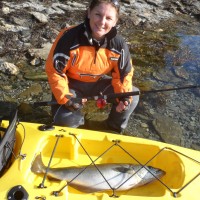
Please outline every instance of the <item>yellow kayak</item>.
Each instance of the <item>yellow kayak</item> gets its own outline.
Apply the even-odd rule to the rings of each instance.
[[[146,199],[161,200],[175,199],[186,200],[190,199],[195,200],[199,199],[200,183],[200,152],[182,147],[145,139],[102,132],[55,126],[53,130],[42,131],[38,129],[42,124],[20,122],[16,122],[17,115],[15,114],[13,123],[8,121],[2,121],[1,128],[7,130],[5,134],[9,134],[8,132],[14,132],[15,138],[14,146],[6,144],[3,149],[9,149],[11,158],[9,162],[0,177],[0,196],[2,200],[10,199],[12,200],[39,199],[43,200],[47,199],[76,200],[81,200],[85,199],[90,200],[109,200],[113,197],[117,197],[121,200],[131,200],[135,199],[140,200]],[[137,187],[126,190],[118,190],[120,186],[116,188],[109,184],[109,180],[104,180],[110,186],[110,190],[94,192],[85,192],[73,187],[73,181],[76,181],[78,175],[69,181],[49,178],[50,172],[54,173],[53,168],[63,170],[67,167],[70,169],[83,169],[80,173],[84,173],[85,168],[89,171],[92,167],[98,171],[105,166],[112,166],[121,163],[125,164],[129,163],[142,166],[142,169],[148,170],[147,165],[166,173],[161,177],[156,177],[153,182]],[[35,173],[31,170],[37,156],[41,155],[42,162],[46,168],[46,173],[40,174]],[[88,175],[88,179],[85,179],[85,183],[92,181],[95,177]],[[4,141],[5,135],[1,139],[1,145]],[[127,181],[122,180],[122,187]],[[101,179],[107,178],[102,175]],[[119,170],[125,169],[118,167]],[[138,175],[138,179],[142,177]]]

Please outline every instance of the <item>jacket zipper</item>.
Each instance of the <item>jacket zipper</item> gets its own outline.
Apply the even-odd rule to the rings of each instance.
[[[94,64],[96,64],[97,51],[95,47],[95,55],[94,60]]]
[[[98,51],[100,47],[96,46],[95,47],[95,51],[94,64],[96,64],[96,60]]]

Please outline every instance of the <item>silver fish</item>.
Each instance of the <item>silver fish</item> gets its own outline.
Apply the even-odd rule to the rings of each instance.
[[[143,167],[140,165],[129,164],[123,163],[118,163],[114,164],[112,163],[110,164],[100,164],[76,167],[56,168],[49,168],[47,171],[47,176],[59,180],[66,180],[68,183],[68,185],[80,191],[87,193],[112,190],[122,191],[131,189],[136,187],[141,186],[156,180],[155,175],[158,179],[166,173],[160,169],[155,168],[148,166]],[[47,167],[42,163],[41,153],[35,159],[32,164],[31,171],[37,174],[42,174],[46,173]]]

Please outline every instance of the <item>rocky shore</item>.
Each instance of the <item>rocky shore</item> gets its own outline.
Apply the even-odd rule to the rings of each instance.
[[[61,28],[77,24],[84,20],[85,14],[89,1],[39,0],[28,0],[30,1],[19,0],[13,1],[0,1],[0,102],[3,106],[0,105],[1,115],[5,115],[9,111],[4,103],[7,102],[19,107],[20,120],[25,121],[31,121],[41,123],[45,123],[50,120],[50,109],[47,107],[34,109],[30,103],[41,101],[49,101],[51,98],[51,94],[44,69],[45,61],[51,46],[56,36],[59,32]],[[190,27],[197,35],[200,35],[199,25],[200,17],[200,2],[197,0],[122,0],[121,15],[118,25],[118,30],[126,39],[133,54],[133,63],[135,59],[135,83],[141,90],[146,89],[168,88],[176,86],[200,84],[200,78],[198,69],[192,69],[192,80],[189,72],[181,65],[186,58],[186,54],[182,55],[181,59],[176,58],[171,65],[178,66],[172,70],[161,67],[163,61],[157,60],[153,61],[147,59],[154,56],[153,53],[158,54],[161,58],[167,45],[169,49],[168,54],[170,58],[174,56],[176,40],[169,38],[168,32],[172,22]],[[156,94],[142,95],[141,100],[134,114],[131,118],[125,134],[162,141],[200,150],[200,89],[193,90],[168,92],[163,94]],[[97,116],[106,116],[108,107],[104,111],[94,108],[92,117]],[[140,48],[142,43],[151,48],[144,52],[144,48]],[[200,63],[197,57],[194,61]],[[148,38],[145,43],[143,37]],[[169,54],[173,50],[173,56]],[[180,56],[181,52],[176,56]]]

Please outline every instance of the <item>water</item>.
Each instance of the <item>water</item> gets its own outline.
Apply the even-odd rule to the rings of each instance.
[[[200,84],[200,77],[199,73],[200,69],[200,36],[198,35],[191,35],[179,34],[180,42],[179,46],[177,51],[170,55],[171,54],[167,54],[166,57],[166,65],[167,67],[172,66],[182,66],[186,73],[188,73],[189,78],[188,79],[195,85],[196,85]]]
[[[136,30],[130,44],[135,70],[134,83],[142,90],[151,90],[182,87],[190,85],[195,86],[200,84],[200,28],[199,23],[191,19],[186,19],[189,21],[180,21],[176,24],[164,24],[161,28],[153,30]],[[197,146],[200,146],[200,137],[199,133],[200,129],[200,89],[188,89],[186,90],[179,90],[171,92],[165,92],[157,94],[148,94],[141,97],[140,104],[135,113],[135,118],[133,118],[132,127],[130,131],[134,132],[136,136],[154,139],[160,139],[155,135],[159,132],[166,139],[170,139],[165,142],[173,143],[174,137],[180,139],[180,145],[186,147],[198,149]],[[160,130],[155,131],[155,127],[152,126],[152,122],[156,120],[159,116],[163,116],[163,128],[165,124],[165,120],[170,119],[180,127],[180,134],[177,134],[177,130],[167,131],[164,130],[165,134]],[[141,124],[145,124],[148,128],[141,128]],[[166,129],[170,129],[172,127],[166,127]]]
[[[188,48],[189,52],[191,53],[192,57],[191,59],[186,61],[184,64],[185,69],[192,74],[192,78],[193,78],[195,83],[199,85],[200,83],[200,48],[200,35],[182,35],[181,38],[181,42],[182,40],[181,46]]]

